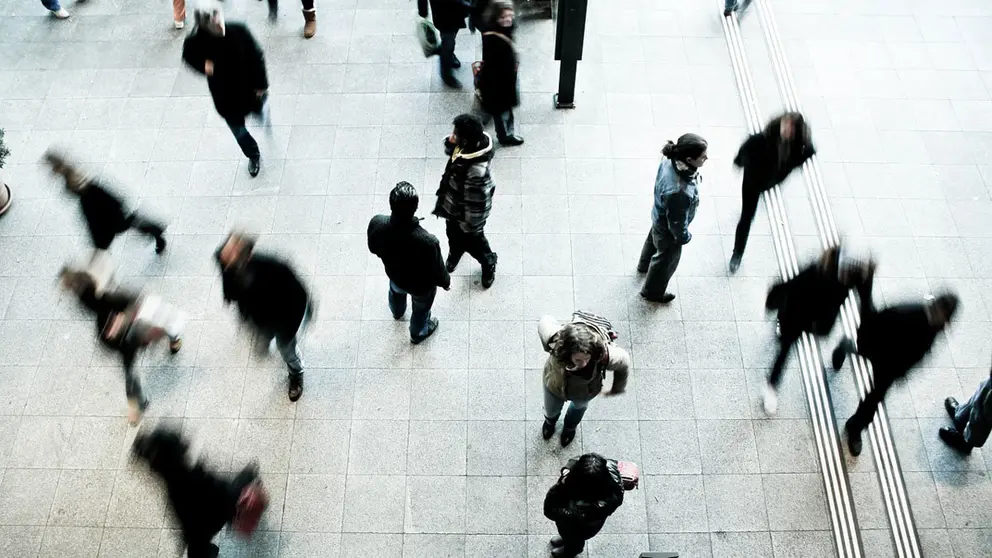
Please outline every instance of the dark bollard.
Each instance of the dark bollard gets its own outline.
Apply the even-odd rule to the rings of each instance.
[[[556,28],[555,59],[561,61],[558,92],[554,96],[555,108],[575,108],[574,99],[577,68],[577,63],[582,57],[582,52],[588,0],[558,0],[556,8]]]

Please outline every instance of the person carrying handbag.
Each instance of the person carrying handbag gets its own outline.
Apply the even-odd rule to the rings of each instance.
[[[515,30],[513,3],[508,0],[494,0],[488,5],[484,15],[485,26],[482,35],[483,54],[481,63],[477,63],[476,91],[484,112],[493,118],[498,142],[505,146],[515,146],[524,143],[523,138],[515,135],[513,108],[519,105],[518,69],[518,58],[512,38]]]
[[[567,468],[562,469],[560,477],[547,493],[544,504],[544,515],[555,522],[559,535],[551,539],[551,555],[556,558],[572,558],[581,553],[587,540],[595,536],[603,527],[606,519],[622,505],[624,496],[624,486],[617,462],[595,453],[589,453],[579,457]]]
[[[441,44],[438,50],[440,74],[443,82],[450,88],[461,89],[461,83],[454,75],[454,71],[462,66],[455,54],[455,42],[458,31],[466,27],[466,19],[469,15],[472,4],[471,0],[429,0],[431,14],[434,25],[440,34]],[[428,0],[418,0],[418,12],[421,18],[428,17]]]

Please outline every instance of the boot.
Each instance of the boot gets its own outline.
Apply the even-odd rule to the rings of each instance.
[[[957,400],[953,397],[947,397],[944,402],[946,411],[952,419],[956,416],[957,411],[959,404]]]
[[[863,447],[862,434],[860,429],[855,430],[852,426],[853,417],[845,423],[845,430],[847,433],[849,449],[852,456],[859,456],[862,451]]]
[[[316,17],[315,8],[310,10],[303,10],[303,14],[305,22],[303,33],[304,38],[309,39],[315,35],[316,31]]]
[[[966,441],[960,432],[952,428],[945,428],[941,427],[938,433],[942,441],[949,446],[958,451],[965,454],[969,454],[974,447]]]
[[[490,288],[494,282],[497,262],[497,256],[494,252],[492,260],[492,263],[484,267],[482,271],[481,284],[486,289]]]
[[[545,418],[545,420],[542,426],[542,436],[544,440],[549,440],[555,432],[557,419],[555,422],[551,422],[549,418]]]

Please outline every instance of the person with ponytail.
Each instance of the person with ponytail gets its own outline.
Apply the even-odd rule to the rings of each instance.
[[[698,185],[701,179],[697,171],[707,160],[707,141],[695,134],[689,133],[683,135],[674,143],[670,141],[662,148],[663,159],[657,173],[654,189],[654,202],[652,212],[652,227],[643,246],[637,269],[638,273],[647,273],[640,295],[646,300],[666,304],[674,300],[675,295],[667,291],[668,285],[679,263],[682,247],[690,241],[692,236],[688,229],[693,219],[699,202]]]

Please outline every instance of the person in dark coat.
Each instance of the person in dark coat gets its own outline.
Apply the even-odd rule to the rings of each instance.
[[[260,169],[260,153],[258,145],[245,126],[245,119],[250,114],[255,114],[269,127],[267,100],[268,82],[263,52],[246,25],[226,22],[219,5],[212,4],[198,9],[194,12],[195,24],[193,31],[184,41],[182,58],[193,70],[206,76],[216,110],[229,126],[245,156],[249,159],[249,174],[256,177]]]
[[[438,53],[441,78],[448,87],[461,88],[461,83],[454,75],[453,71],[461,67],[461,63],[455,55],[455,42],[458,31],[466,27],[466,19],[470,14],[472,4],[471,0],[429,0],[430,10],[433,22],[441,37],[441,42]],[[418,14],[425,19],[428,15],[428,0],[418,0]]]
[[[624,491],[617,463],[594,453],[588,453],[577,458],[571,468],[563,468],[558,482],[548,491],[544,503],[544,515],[555,523],[560,535],[551,539],[552,556],[558,558],[572,558],[581,553],[587,540],[595,536],[603,527],[606,519],[616,511],[623,502]]]
[[[744,170],[742,184],[742,211],[736,230],[734,247],[728,270],[735,274],[740,265],[761,194],[783,182],[793,170],[803,165],[816,151],[811,141],[809,128],[800,112],[787,112],[770,121],[762,132],[751,135],[742,145],[733,162],[735,166]]]
[[[277,347],[289,370],[289,382],[288,395],[291,401],[297,401],[303,392],[303,366],[302,357],[298,344],[300,334],[309,321],[311,310],[310,297],[301,281],[287,263],[277,258],[254,252],[255,239],[241,233],[231,233],[216,253],[216,259],[221,270],[224,303],[236,302],[242,318],[256,327],[263,340],[275,339]]]
[[[852,289],[856,289],[861,300],[870,300],[875,267],[873,260],[863,261],[849,257],[839,245],[826,250],[816,262],[806,267],[790,280],[775,284],[770,290],[766,299],[766,310],[778,312],[779,336],[779,351],[772,368],[764,395],[764,409],[769,416],[777,412],[777,392],[786,359],[792,346],[804,332],[819,336],[828,336],[840,312],[841,307]]]
[[[974,447],[983,447],[992,431],[992,374],[979,385],[976,391],[966,403],[960,405],[954,397],[948,397],[945,401],[945,407],[953,422],[953,427],[941,427],[938,432],[940,438],[949,446],[967,455]]]
[[[493,117],[498,142],[502,145],[513,146],[522,144],[524,139],[514,134],[514,119],[513,108],[519,105],[518,68],[518,60],[513,38],[515,29],[513,4],[508,0],[493,0],[486,10],[486,29],[482,34],[482,69],[479,75],[477,84],[481,105],[486,113]]]
[[[115,238],[129,229],[134,229],[156,240],[156,253],[162,254],[167,244],[164,235],[165,226],[157,223],[133,211],[128,211],[120,198],[66,159],[62,154],[49,149],[42,158],[53,172],[64,179],[67,191],[77,196],[94,246],[98,250],[108,250]]]
[[[449,243],[449,251],[445,266],[449,273],[454,271],[466,251],[482,265],[481,285],[488,289],[494,282],[498,254],[492,251],[484,232],[484,227],[491,210],[495,186],[490,173],[493,150],[492,138],[484,132],[482,124],[477,118],[469,114],[461,114],[453,120],[453,133],[444,140],[445,151],[449,158],[437,192],[437,201],[433,214],[446,220],[446,232]]]
[[[920,303],[901,304],[878,310],[874,307],[870,294],[861,298],[861,322],[858,331],[856,343],[849,339],[842,341],[834,351],[832,357],[832,366],[839,371],[847,354],[858,353],[872,363],[873,385],[854,413],[845,424],[851,455],[858,456],[862,450],[862,431],[868,427],[891,385],[904,376],[929,353],[937,336],[951,320],[958,306],[958,298],[955,294],[945,293]]]
[[[418,344],[434,333],[438,326],[438,320],[431,317],[431,309],[438,287],[449,290],[451,280],[443,260],[438,239],[420,226],[420,220],[415,214],[419,204],[419,197],[415,188],[407,182],[400,182],[392,190],[389,198],[391,215],[378,215],[372,218],[369,224],[367,234],[369,250],[383,261],[389,281],[389,293],[388,304],[395,320],[402,319],[406,309],[408,294],[412,300],[413,307],[410,322],[411,343]]]

